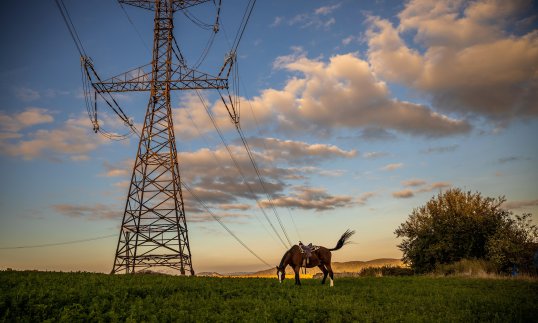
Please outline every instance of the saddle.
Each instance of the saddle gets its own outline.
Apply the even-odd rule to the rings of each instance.
[[[301,242],[299,242],[299,245],[301,253],[303,256],[303,262],[302,266],[305,267],[305,271],[307,266],[310,262],[310,259],[312,255],[312,252],[317,250],[321,247],[312,245],[312,243],[305,245]]]

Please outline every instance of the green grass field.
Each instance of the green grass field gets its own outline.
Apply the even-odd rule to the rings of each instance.
[[[90,321],[137,321],[163,322],[186,321],[249,321],[254,322],[277,321],[337,322],[362,321],[454,322],[471,321],[498,322],[536,322],[538,318],[538,282],[526,280],[412,277],[350,278],[336,279],[334,288],[320,285],[320,280],[304,279],[302,287],[295,287],[292,280],[287,280],[281,286],[276,279],[180,277],[153,275],[113,275],[82,273],[13,272],[0,272],[0,322],[15,322],[63,321],[67,322]]]

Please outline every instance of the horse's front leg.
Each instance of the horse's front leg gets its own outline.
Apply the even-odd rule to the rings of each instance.
[[[299,279],[300,266],[296,266],[294,267],[295,277],[295,285],[301,285],[300,278]]]

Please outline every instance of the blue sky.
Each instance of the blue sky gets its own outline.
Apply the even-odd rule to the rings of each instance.
[[[505,207],[517,213],[531,212],[538,223],[538,144],[538,39],[536,5],[531,1],[314,1],[258,1],[238,50],[241,104],[241,123],[290,239],[331,247],[347,228],[355,229],[354,243],[335,253],[334,262],[401,256],[393,232],[410,212],[441,191],[454,187],[508,198]],[[0,244],[2,248],[53,243],[118,234],[137,138],[116,142],[93,133],[84,105],[79,56],[53,0],[6,3],[2,12],[0,78],[0,158],[3,185],[0,200]],[[284,251],[237,172],[198,99],[189,92],[173,93],[172,104],[182,177],[244,242],[269,263],[277,263]],[[104,79],[150,62],[153,17],[150,11],[125,6],[129,20],[117,2],[64,0],[83,44],[97,71]],[[185,193],[186,212],[194,270],[227,272],[265,269],[264,265],[242,248]],[[40,248],[0,249],[0,268],[110,271],[117,240],[113,237],[82,243]],[[222,1],[221,27],[209,54],[198,69],[216,75],[236,33],[247,1]],[[181,13],[175,13],[175,34],[189,64],[197,61],[211,33],[196,26]],[[248,181],[255,182],[254,172],[235,130],[215,93],[203,92]],[[147,104],[147,93],[116,96],[126,113],[140,124]],[[116,132],[126,131],[119,120],[100,103],[101,124]],[[214,22],[215,8],[211,2],[192,9],[191,13],[210,24]],[[253,186],[261,205],[267,205],[260,187]],[[268,209],[273,225],[279,226]]]

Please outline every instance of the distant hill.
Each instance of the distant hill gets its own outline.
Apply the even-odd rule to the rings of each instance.
[[[333,262],[332,263],[332,268],[335,273],[358,273],[362,268],[369,267],[381,267],[386,265],[393,266],[404,266],[403,262],[399,259],[387,258],[382,258],[366,261]],[[214,272],[206,272],[198,273],[197,276],[218,277],[272,277],[276,277],[276,268],[273,268],[265,270],[251,273],[240,273],[222,274]],[[306,277],[311,277],[316,274],[322,272],[316,267],[307,269],[305,276],[304,273],[304,269],[301,269],[301,276]],[[288,266],[286,270],[287,275],[293,275],[293,270]]]

